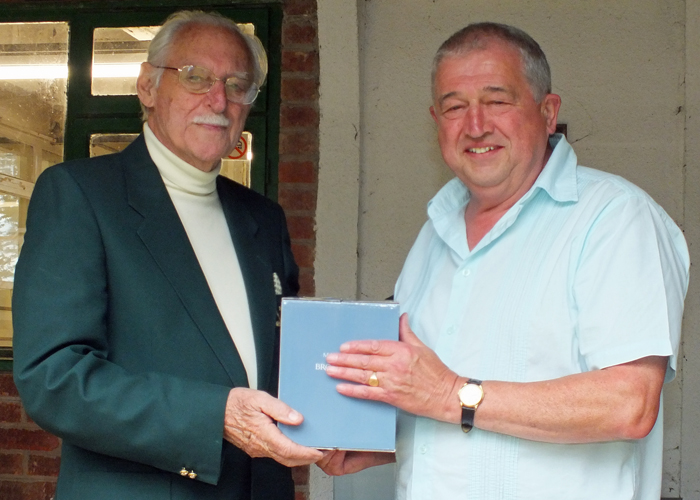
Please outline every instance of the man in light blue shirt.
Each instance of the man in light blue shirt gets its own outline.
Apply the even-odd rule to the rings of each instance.
[[[554,134],[561,99],[551,91],[549,66],[538,44],[522,31],[508,26],[484,23],[468,26],[446,41],[436,55],[433,74],[434,117],[443,158],[456,175],[428,205],[429,218],[415,242],[395,289],[403,312],[399,342],[353,341],[328,357],[329,375],[356,383],[337,386],[342,395],[388,402],[401,409],[397,449],[399,499],[655,499],[660,498],[662,445],[661,389],[675,375],[684,298],[687,290],[689,258],[684,236],[667,214],[642,190],[619,177],[577,165],[577,157],[563,136]],[[393,460],[392,455],[329,451],[320,464],[330,474],[346,474]]]

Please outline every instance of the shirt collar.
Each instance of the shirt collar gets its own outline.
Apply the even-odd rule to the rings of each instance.
[[[428,215],[436,232],[461,258],[465,258],[469,252],[466,237],[466,224],[464,218],[465,208],[469,200],[469,192],[459,178],[454,178],[445,185],[428,204]]]
[[[551,156],[530,190],[517,203],[524,203],[539,188],[547,192],[552,199],[559,202],[578,201],[578,194],[576,173],[577,161],[576,155],[564,136],[560,134],[555,134],[550,137],[549,142],[553,150]],[[443,187],[428,204],[428,215],[432,220],[456,209],[465,207],[469,200],[470,194],[464,185],[458,178],[454,178]]]
[[[529,192],[523,198],[523,202],[533,192],[538,188],[540,188],[547,192],[552,199],[558,202],[573,202],[578,201],[577,174],[576,169],[578,163],[576,155],[564,136],[561,134],[554,134],[549,138],[549,143],[553,151],[548,161]]]
[[[553,150],[547,163],[531,188],[508,212],[508,217],[497,224],[501,233],[504,225],[510,225],[528,201],[541,189],[553,200],[561,203],[578,201],[577,177],[577,156],[562,134],[555,134],[548,139]],[[469,253],[465,236],[466,232],[464,212],[470,197],[469,192],[459,178],[454,178],[445,185],[428,204],[428,216],[439,236],[463,258]],[[496,237],[493,233],[495,226],[477,247],[482,247]]]
[[[220,171],[221,164],[208,173],[200,170],[181,159],[160,142],[150,128],[148,123],[144,123],[144,137],[150,155],[167,187],[191,194],[203,196],[213,193],[216,189],[216,179]]]

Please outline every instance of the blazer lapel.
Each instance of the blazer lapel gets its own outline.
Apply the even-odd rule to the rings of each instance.
[[[151,160],[142,135],[122,153],[126,174],[127,193],[130,206],[143,216],[143,221],[138,230],[138,235],[175,290],[183,305],[228,374],[235,387],[248,387],[247,376],[243,364],[220,314],[190,242],[155,164]]]
[[[277,304],[274,288],[273,273],[274,271],[267,253],[269,243],[262,240],[257,222],[247,207],[236,194],[231,185],[220,180],[216,185],[234,245],[245,285],[255,341],[258,370],[258,389],[265,389],[269,388],[275,344],[275,332],[274,319],[277,314]]]

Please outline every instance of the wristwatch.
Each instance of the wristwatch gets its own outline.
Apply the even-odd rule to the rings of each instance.
[[[473,379],[468,379],[466,383],[462,386],[458,392],[458,395],[462,409],[461,428],[466,433],[472,429],[474,422],[475,411],[484,398],[484,393],[481,380]]]

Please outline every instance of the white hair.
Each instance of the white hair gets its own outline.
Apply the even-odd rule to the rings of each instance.
[[[154,66],[165,66],[172,47],[179,33],[186,27],[197,25],[223,28],[240,38],[245,44],[248,50],[253,69],[253,83],[259,88],[264,84],[268,70],[268,61],[266,53],[262,44],[258,37],[243,32],[234,21],[215,12],[208,13],[198,10],[184,10],[173,13],[169,16],[151,42],[148,49],[147,62]],[[159,86],[163,72],[163,68],[156,68],[154,72],[155,80],[155,87]],[[146,120],[149,111],[142,105],[143,116]]]

